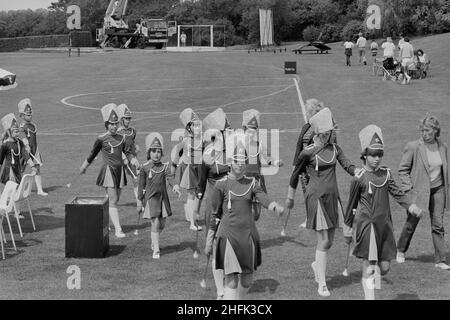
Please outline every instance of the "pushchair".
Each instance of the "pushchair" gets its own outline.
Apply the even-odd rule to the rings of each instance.
[[[417,61],[409,67],[407,73],[414,79],[423,79],[429,76],[429,69],[430,61],[425,62],[427,63],[423,63],[421,62]]]
[[[402,68],[400,63],[392,58],[393,57],[389,57],[381,61],[379,61],[379,68],[382,70],[383,80],[402,81],[404,76],[402,72]]]

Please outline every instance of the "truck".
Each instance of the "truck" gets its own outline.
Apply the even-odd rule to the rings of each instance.
[[[102,48],[108,47],[121,48],[135,48],[133,47],[144,48],[147,46],[153,46],[158,49],[162,49],[167,44],[169,37],[176,33],[176,21],[169,21],[159,18],[155,19],[151,18],[141,18],[135,29],[131,29],[123,19],[127,8],[128,0],[111,0],[104,17],[103,27],[96,30],[96,40]]]

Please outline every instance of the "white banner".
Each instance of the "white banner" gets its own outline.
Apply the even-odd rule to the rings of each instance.
[[[273,21],[272,10],[259,9],[260,27],[260,45],[263,46],[273,45]]]

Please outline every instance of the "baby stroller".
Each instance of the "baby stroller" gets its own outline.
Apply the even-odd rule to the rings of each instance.
[[[422,79],[426,78],[429,73],[429,68],[430,60],[425,63],[419,62],[417,61],[408,68],[408,75],[409,75],[414,79]]]
[[[383,62],[381,68],[383,72],[383,80],[401,81],[403,80],[403,76],[401,64],[393,58],[391,57],[387,57]]]

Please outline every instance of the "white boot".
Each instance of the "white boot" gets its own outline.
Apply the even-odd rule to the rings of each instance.
[[[151,236],[153,253],[153,259],[160,259],[160,255],[159,240],[159,233],[157,232],[151,232]]]
[[[223,300],[236,300],[238,299],[237,292],[237,288],[235,289],[230,288],[225,286],[224,289],[224,293]]]
[[[125,237],[125,235],[122,231],[120,224],[119,218],[119,214],[118,209],[113,207],[109,207],[109,215],[112,222],[114,226],[115,230],[115,234],[117,238],[121,238]]]
[[[363,287],[365,298],[365,300],[375,300],[375,290],[374,277],[372,276],[367,277],[369,278],[362,278],[362,280],[361,282]]]
[[[213,258],[211,262],[212,266],[212,270],[216,288],[217,292],[217,296],[218,300],[219,300],[223,299],[224,293],[224,271],[221,269],[216,269],[215,266],[215,261]]]
[[[49,194],[45,192],[44,193],[42,186],[42,179],[41,175],[37,175],[36,173],[35,178],[35,179],[37,190],[37,194],[42,196],[46,196]]]
[[[330,296],[330,293],[326,285],[326,271],[327,257],[327,253],[326,251],[322,251],[316,250],[316,257],[315,264],[317,272],[318,280],[319,283],[318,290],[319,295],[326,297]]]
[[[190,228],[193,231],[199,231],[203,229],[196,223],[197,221],[198,212],[197,210],[198,202],[197,202],[194,200],[188,199],[187,205],[189,214]]]
[[[239,280],[237,291],[238,294],[237,297],[238,300],[245,300],[246,298],[246,296],[249,290],[249,288],[244,288]]]
[[[188,201],[184,204],[184,208],[185,216],[186,221],[190,222],[190,220],[189,216],[190,218],[188,203],[189,200],[186,200]]]
[[[138,199],[138,188],[136,187],[134,187],[133,190],[135,197],[137,204],[139,200]]]

